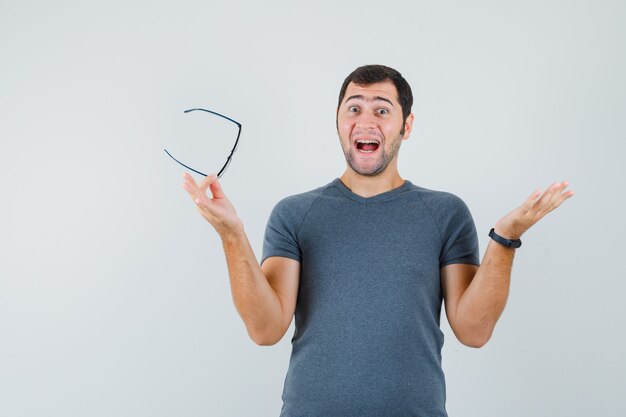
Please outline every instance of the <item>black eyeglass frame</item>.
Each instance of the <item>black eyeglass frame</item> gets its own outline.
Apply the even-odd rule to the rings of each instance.
[[[194,109],[185,110],[184,113],[188,113],[194,111],[202,111],[210,113],[223,118],[237,125],[238,129],[237,137],[234,145],[228,157],[226,162],[220,170],[216,176],[220,179],[224,172],[229,165],[232,159],[232,157],[237,148],[241,132],[242,124],[231,118],[221,114],[214,111],[201,108],[192,108]],[[175,161],[179,164],[188,169],[192,171],[205,177],[209,176],[208,175],[190,167],[188,165],[184,164],[171,155],[165,148],[164,151]]]

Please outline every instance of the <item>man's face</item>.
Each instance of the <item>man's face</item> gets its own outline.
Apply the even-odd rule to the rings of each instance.
[[[346,92],[337,114],[337,125],[340,142],[347,162],[351,169],[359,174],[367,176],[376,176],[383,172],[396,157],[403,139],[409,138],[413,117],[412,113],[403,123],[402,109],[398,101],[396,88],[390,80],[365,86],[351,83],[347,87]]]

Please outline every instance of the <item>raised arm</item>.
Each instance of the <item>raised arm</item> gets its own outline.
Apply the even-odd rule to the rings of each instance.
[[[447,265],[440,270],[447,317],[452,329],[459,340],[468,346],[481,347],[488,341],[505,306],[509,291],[511,272],[515,249],[509,248],[491,240],[488,246],[480,266],[461,264]],[[563,182],[553,184],[542,194],[540,190],[536,191],[520,206],[505,216],[497,222],[494,229],[497,234],[508,239],[518,239],[531,227],[547,214],[558,207],[567,199],[573,195],[573,191],[565,191],[569,183]]]
[[[300,263],[294,260],[280,257],[269,257],[261,267],[257,261],[246,234],[242,222],[237,215],[234,207],[225,195],[215,174],[210,175],[198,185],[189,174],[184,174],[185,181],[183,187],[189,194],[201,215],[212,225],[221,237],[228,267],[233,300],[236,308],[244,322],[250,338],[259,345],[271,345],[276,343],[283,337],[289,326],[294,314],[299,283]],[[208,188],[211,192],[212,199],[206,194]]]

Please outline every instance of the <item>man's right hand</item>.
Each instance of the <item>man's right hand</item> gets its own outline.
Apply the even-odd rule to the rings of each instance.
[[[259,266],[243,228],[243,224],[237,215],[234,207],[226,197],[215,174],[210,175],[198,184],[194,180],[189,174],[185,173],[183,187],[189,194],[201,215],[216,229],[222,239],[231,285],[231,289],[235,305],[246,326],[249,335],[258,345],[271,345],[277,343],[284,335],[289,327],[294,315],[298,292],[300,272],[300,263],[295,260],[278,256],[270,257],[264,262],[263,267]],[[212,199],[206,194],[210,187]]]
[[[243,224],[237,215],[234,207],[224,194],[216,174],[211,174],[198,184],[195,181],[190,174],[184,172],[183,177],[185,181],[183,187],[188,193],[200,213],[215,229],[222,238],[232,234],[241,232],[243,229]],[[213,198],[209,198],[206,192],[209,187]]]

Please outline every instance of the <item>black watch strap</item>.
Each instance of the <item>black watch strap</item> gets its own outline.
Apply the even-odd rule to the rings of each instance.
[[[497,242],[507,247],[512,248],[517,248],[521,247],[522,243],[520,239],[513,239],[513,240],[505,238],[496,234],[494,228],[492,228],[489,233],[489,237],[496,241]]]

